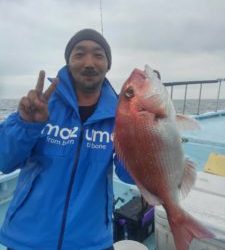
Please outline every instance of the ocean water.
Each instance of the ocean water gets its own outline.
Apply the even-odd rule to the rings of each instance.
[[[194,114],[200,114],[208,112],[216,111],[225,109],[225,99],[221,99],[217,101],[218,100],[212,99],[202,99],[199,104],[199,100],[195,99],[187,99],[186,103],[184,103],[184,100],[173,100],[174,105],[177,112],[177,113]]]
[[[219,110],[224,110],[225,108],[225,101],[224,99],[220,99],[217,104],[217,100],[211,99],[202,99],[200,103],[200,105],[198,99],[187,99],[187,100],[185,104],[183,100],[173,100],[174,105],[177,112],[178,113],[183,113],[183,110],[185,111],[184,113],[187,114],[191,114],[204,113]],[[19,101],[19,99],[0,99],[0,120],[8,115],[13,112],[17,110],[17,106]],[[184,108],[185,105],[185,109]]]
[[[0,120],[8,115],[13,112],[17,110],[17,106],[18,106],[19,99],[0,99]]]

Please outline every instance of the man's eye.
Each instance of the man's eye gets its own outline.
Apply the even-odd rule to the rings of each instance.
[[[84,53],[80,52],[79,52],[75,54],[76,57],[80,57],[83,56]]]
[[[99,53],[98,53],[94,55],[96,56],[94,57],[101,58],[99,59],[104,58],[104,55]]]

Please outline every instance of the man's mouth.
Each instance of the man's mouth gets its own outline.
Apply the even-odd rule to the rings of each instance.
[[[85,70],[87,71],[83,71],[81,74],[82,76],[91,77],[97,76],[99,74],[95,71],[93,70],[89,71],[91,70]]]

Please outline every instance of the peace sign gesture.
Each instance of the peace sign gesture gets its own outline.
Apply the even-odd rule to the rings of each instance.
[[[51,84],[47,89],[45,92],[43,92],[45,76],[45,72],[44,71],[40,71],[37,83],[35,89],[29,91],[27,95],[20,100],[18,107],[18,111],[22,119],[28,122],[43,122],[47,120],[49,115],[48,110],[48,101],[51,95],[55,89],[59,79],[55,78],[53,79]]]

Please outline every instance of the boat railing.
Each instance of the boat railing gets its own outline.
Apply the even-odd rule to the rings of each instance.
[[[223,101],[221,97],[222,89],[225,85],[225,78],[223,79],[210,80],[190,81],[169,82],[164,82],[163,84],[167,87],[170,93],[170,96],[174,103],[175,101],[176,103],[176,99],[174,99],[174,91],[175,87],[179,86],[183,86],[184,87],[184,91],[182,101],[182,109],[181,106],[179,112],[185,114],[187,110],[187,105],[188,99],[187,97],[189,89],[191,91],[190,87],[196,85],[194,86],[199,85],[198,96],[195,100],[195,111],[192,110],[192,114],[196,114],[198,115],[205,112],[201,112],[201,104],[203,104],[203,97],[202,95],[203,89],[206,85],[211,84],[217,88],[216,95],[212,97],[213,103],[210,108],[212,109],[206,111],[211,111],[218,112],[218,110],[222,108],[220,106],[220,102],[224,102],[224,106],[223,109],[225,109],[225,102]],[[205,99],[205,104],[207,101],[207,99]],[[176,104],[175,107],[176,109]]]

